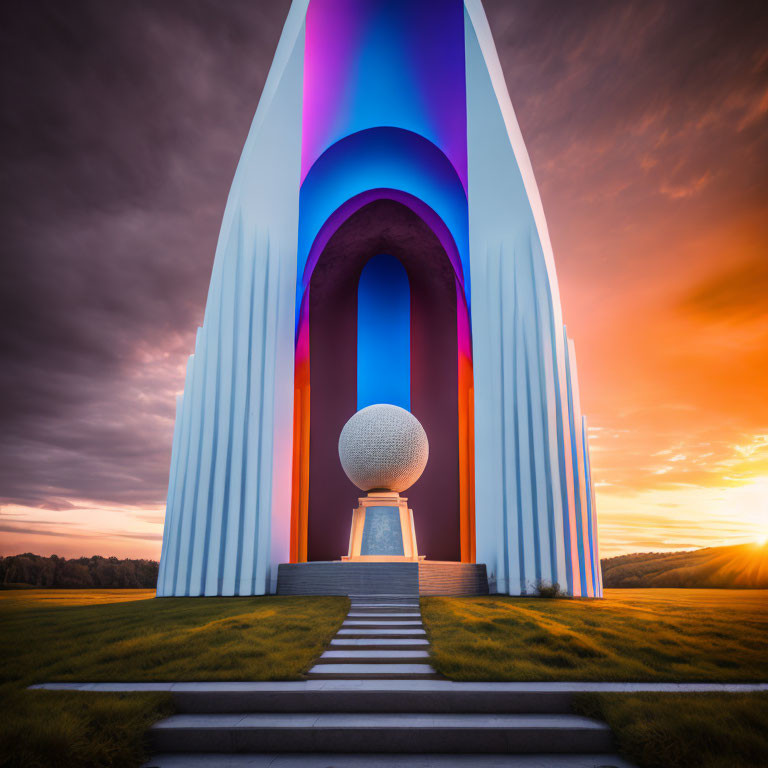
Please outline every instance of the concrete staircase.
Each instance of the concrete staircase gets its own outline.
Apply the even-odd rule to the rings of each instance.
[[[422,624],[419,598],[395,595],[376,596],[350,596],[350,610],[342,626],[330,644],[329,650],[325,651],[307,674],[309,679],[431,679],[439,677],[429,663],[429,644]]]
[[[352,596],[349,614],[327,649],[309,671],[305,683],[262,684],[261,690],[238,693],[217,685],[173,696],[179,713],[154,725],[149,734],[157,754],[145,767],[236,768],[240,766],[280,768],[319,768],[333,766],[401,766],[405,768],[447,768],[451,766],[486,766],[490,768],[632,768],[612,754],[612,735],[605,724],[572,714],[568,695],[509,695],[493,688],[494,684],[459,684],[442,679],[429,664],[429,644],[422,624],[418,597],[397,595]]]

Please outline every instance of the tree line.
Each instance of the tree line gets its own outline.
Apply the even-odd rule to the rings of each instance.
[[[158,574],[158,564],[155,560],[106,558],[99,556],[68,559],[54,555],[46,557],[28,553],[12,556],[0,557],[0,584],[7,587],[14,585],[25,585],[43,588],[57,587],[64,588],[155,588]]]

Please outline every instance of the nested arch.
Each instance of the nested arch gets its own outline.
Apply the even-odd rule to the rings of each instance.
[[[388,198],[378,198],[357,207],[330,233],[309,274],[297,333],[292,560],[334,560],[346,553],[352,509],[360,493],[343,474],[338,458],[337,440],[344,423],[358,408],[358,298],[362,271],[371,260],[384,254],[398,261],[406,272],[410,294],[410,408],[424,426],[430,440],[430,460],[424,475],[406,494],[413,506],[420,551],[432,560],[472,560],[471,481],[471,355],[468,337],[467,310],[455,266],[435,231],[405,203]]]
[[[442,150],[424,136],[405,129],[387,126],[365,129],[346,136],[328,147],[311,167],[301,185],[297,264],[297,317],[317,259],[329,237],[354,210],[376,198],[385,197],[404,202],[426,221],[443,243],[464,287],[465,298],[469,303],[469,254],[467,193],[459,173]]]

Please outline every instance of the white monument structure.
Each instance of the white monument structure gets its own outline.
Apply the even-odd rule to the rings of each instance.
[[[586,419],[582,416],[574,343],[566,334],[553,252],[542,202],[481,0],[293,0],[229,193],[214,259],[204,318],[188,363],[183,395],[178,399],[157,595],[253,595],[279,592],[279,571],[296,571],[296,590],[312,583],[306,568],[320,566],[330,574],[385,570],[461,570],[487,572],[486,590],[510,595],[533,594],[539,585],[558,583],[564,594],[586,598],[602,596],[597,523]],[[423,563],[340,563],[341,557],[419,558],[406,501],[376,499],[376,493],[398,494],[409,485]],[[358,520],[348,549],[349,511],[359,493],[348,478],[370,494],[358,506]],[[391,512],[371,512],[371,508],[396,507],[409,530],[397,546]],[[395,410],[364,410],[378,404],[397,406],[414,421]],[[343,470],[336,454],[339,432],[353,413],[340,442]]]

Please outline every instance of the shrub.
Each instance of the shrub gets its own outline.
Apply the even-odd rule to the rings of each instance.
[[[544,598],[557,598],[566,596],[565,595],[558,582],[551,583],[542,581],[536,583],[536,596]]]

